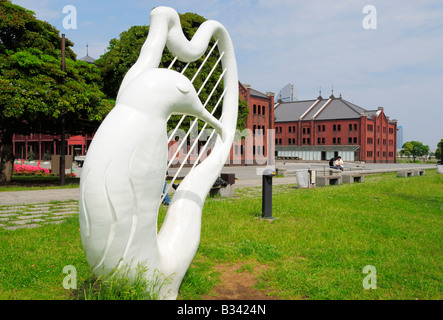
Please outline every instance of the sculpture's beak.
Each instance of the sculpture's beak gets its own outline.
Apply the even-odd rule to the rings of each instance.
[[[196,116],[200,119],[206,122],[214,128],[219,134],[223,141],[225,141],[226,136],[224,133],[223,127],[222,123],[218,120],[206,109],[202,106],[201,110]]]
[[[185,80],[177,82],[177,86],[178,90],[187,98],[183,99],[182,104],[176,105],[173,111],[178,112],[182,112],[187,114],[192,115],[204,121],[210,125],[218,132],[224,142],[226,138],[226,135],[223,129],[222,123],[215,118],[202,104],[194,88],[189,80],[185,78]]]

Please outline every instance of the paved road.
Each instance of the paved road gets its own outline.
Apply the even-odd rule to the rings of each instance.
[[[26,191],[0,192],[0,206],[5,205],[29,204],[34,203],[46,203],[52,201],[79,200],[79,188],[73,189],[54,189]],[[249,166],[234,166],[230,167],[226,167],[221,171],[224,173],[234,173],[237,179],[235,185],[236,188],[255,186],[261,186],[262,179],[259,173],[265,167]],[[435,164],[367,164],[363,165],[356,163],[345,163],[346,169],[355,170],[359,170],[364,169],[372,172],[395,171],[402,169],[412,168],[419,169],[436,169]],[[325,163],[315,163],[282,161],[278,161],[275,166],[278,168],[284,168],[288,170],[293,170],[310,168],[312,169],[323,170]],[[295,184],[296,180],[295,175],[291,177],[277,178],[273,180],[273,184]],[[81,168],[75,167],[73,172],[80,176],[81,174]],[[175,169],[171,169],[169,173],[171,175],[175,173]],[[183,175],[185,175],[188,169],[184,168]]]

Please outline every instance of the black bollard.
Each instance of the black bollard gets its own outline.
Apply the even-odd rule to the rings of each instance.
[[[275,176],[275,171],[271,169],[266,169],[263,171],[262,178],[262,218],[267,219],[274,219],[272,216],[272,177]]]

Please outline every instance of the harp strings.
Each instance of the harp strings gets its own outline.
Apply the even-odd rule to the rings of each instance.
[[[167,185],[166,189],[162,196],[162,201],[178,177],[184,166],[195,149],[199,144],[201,136],[204,134],[208,123],[204,123],[203,127],[196,138],[190,146],[189,149],[184,157],[180,166],[177,170],[172,179]],[[173,145],[176,149],[174,153],[168,162],[167,169],[168,170],[174,162],[183,146],[188,140],[188,138],[194,128],[198,123],[198,118],[194,118],[188,130],[177,147],[178,142]],[[221,51],[220,55],[205,78],[197,93],[199,95],[201,94],[210,79],[222,60],[225,53]],[[190,170],[191,172],[198,164],[209,145],[213,142],[216,131],[217,130],[213,129],[205,143],[201,148],[195,161],[195,162]],[[218,39],[211,48],[196,72],[191,79],[191,84],[195,81],[207,63],[209,58],[218,44]],[[224,77],[227,70],[225,68],[219,77],[203,105],[204,108],[206,108]],[[185,113],[180,119],[168,138],[168,146],[174,137],[187,115]],[[224,89],[213,108],[210,115],[214,115],[222,101],[227,91],[227,88],[222,88]],[[180,60],[176,56],[167,68],[172,69],[175,63]],[[187,63],[181,71],[182,75],[191,63]],[[223,113],[219,120],[220,122],[223,117]]]

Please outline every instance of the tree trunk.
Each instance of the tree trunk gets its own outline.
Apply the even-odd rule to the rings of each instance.
[[[12,175],[14,158],[13,153],[13,139],[12,141],[13,134],[8,131],[0,131],[0,138],[1,139],[0,146],[0,185],[6,185],[11,181]]]

